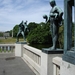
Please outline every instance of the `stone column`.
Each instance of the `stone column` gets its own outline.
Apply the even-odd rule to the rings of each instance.
[[[75,0],[74,1],[74,48],[75,46]],[[75,52],[75,49],[74,50]]]
[[[63,60],[64,60],[70,63],[75,64],[75,54],[74,47],[72,50],[72,6],[74,6],[74,4],[75,0],[64,0],[64,51]],[[75,10],[75,7],[74,8]],[[75,37],[74,36],[74,38],[75,38]]]
[[[75,75],[75,49],[70,49],[71,45],[70,43],[72,42],[70,40],[71,39],[72,35],[69,34],[70,31],[72,33],[71,30],[69,30],[69,28],[71,26],[73,25],[71,23],[73,23],[71,22],[71,17],[72,17],[72,6],[74,6],[74,19],[75,19],[75,6],[74,5],[75,4],[75,0],[64,0],[65,5],[64,6],[65,7],[65,10],[64,11],[65,11],[65,15],[64,16],[65,17],[65,22],[64,23],[66,24],[64,26],[65,29],[64,29],[65,33],[64,33],[64,51],[65,51],[64,55],[63,55],[63,59],[61,64],[61,67],[60,67],[60,75]],[[74,35],[75,35],[75,24],[74,24]],[[67,16],[70,16],[66,18],[66,14]],[[65,26],[67,27],[65,28]],[[69,13],[69,12],[71,12]],[[75,38],[75,36],[74,37]],[[66,40],[68,40],[66,41]],[[66,46],[68,46],[66,47]],[[68,11],[68,12],[67,12]],[[69,19],[70,18],[70,19]],[[75,22],[74,22],[75,23]],[[68,27],[69,26],[69,27]],[[70,47],[69,46],[70,46]],[[75,46],[74,46],[75,47]],[[65,50],[66,50],[66,51]],[[69,51],[68,51],[69,50]]]
[[[64,0],[64,18],[65,16],[64,21],[64,49],[66,54],[66,51],[70,49],[72,45],[72,6],[68,3],[71,3],[69,1],[71,0]]]

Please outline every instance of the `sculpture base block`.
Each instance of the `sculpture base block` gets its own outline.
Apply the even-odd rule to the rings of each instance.
[[[52,60],[53,58],[59,56],[57,57],[62,57],[63,53],[63,50],[62,49],[52,50],[45,50],[45,48],[42,49],[41,58],[41,75],[53,75],[53,65]]]
[[[73,51],[66,51],[68,52],[63,55],[63,60],[70,63],[75,65],[75,52]]]
[[[59,49],[51,50],[47,50],[47,48],[43,48],[42,51],[43,52],[49,54],[62,54],[63,53],[63,49]]]

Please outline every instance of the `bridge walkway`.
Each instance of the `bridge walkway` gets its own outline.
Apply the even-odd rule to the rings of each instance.
[[[6,55],[4,54],[0,54],[0,75],[36,75],[34,73],[23,60],[23,59],[19,57],[15,57],[10,54],[11,55],[7,54]]]

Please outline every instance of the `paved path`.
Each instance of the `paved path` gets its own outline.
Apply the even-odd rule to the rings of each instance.
[[[2,57],[4,58],[0,58],[0,75],[35,75],[33,72],[23,60],[19,57],[14,57],[16,58],[12,57],[11,58],[9,57],[10,58],[6,57]],[[1,56],[2,56],[2,55],[1,54]]]

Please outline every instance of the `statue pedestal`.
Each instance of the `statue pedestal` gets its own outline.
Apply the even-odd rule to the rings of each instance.
[[[18,42],[16,43],[15,44],[15,56],[20,57],[24,56],[23,55],[23,45],[27,44],[27,42]]]
[[[42,50],[41,59],[41,75],[53,75],[53,66],[52,59],[57,56],[60,57],[62,57],[63,51],[59,49],[60,50],[51,50],[53,51],[49,50],[51,51],[46,50]]]
[[[45,49],[42,49],[42,52],[49,54],[62,54],[63,53],[63,49],[59,49],[53,50],[44,50],[47,48],[43,48]]]

